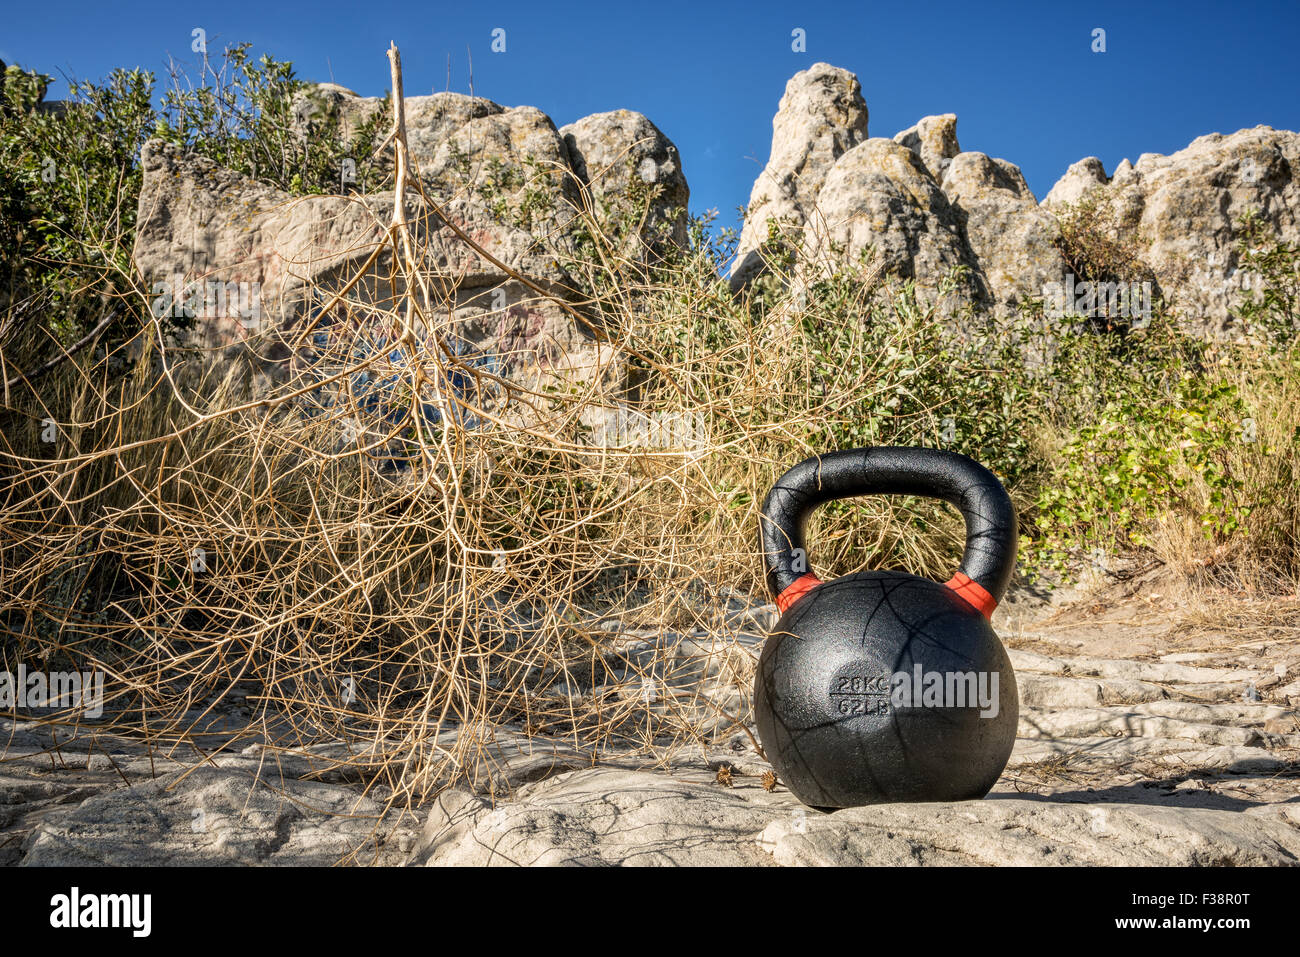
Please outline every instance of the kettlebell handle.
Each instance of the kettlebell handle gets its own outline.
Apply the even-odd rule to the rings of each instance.
[[[1005,593],[1015,569],[1018,536],[1016,511],[1002,484],[989,470],[968,457],[955,452],[923,448],[873,447],[839,451],[805,460],[784,473],[769,492],[762,506],[760,540],[765,562],[766,583],[782,612],[808,591],[820,584],[808,562],[804,536],[807,521],[816,507],[831,500],[869,494],[907,494],[941,499],[959,508],[966,524],[966,544],[959,571],[947,584],[988,618]]]

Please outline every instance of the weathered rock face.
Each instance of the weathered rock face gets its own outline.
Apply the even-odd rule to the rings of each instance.
[[[625,110],[588,117],[559,132],[546,115],[531,107],[506,108],[488,100],[451,92],[405,99],[410,154],[426,191],[449,219],[509,270],[482,256],[408,192],[408,219],[420,223],[429,276],[448,297],[457,333],[470,348],[497,356],[495,367],[509,377],[528,379],[540,370],[586,370],[601,359],[588,325],[529,284],[556,296],[572,295],[570,279],[558,263],[569,250],[583,189],[599,200],[627,194],[634,180],[647,188],[648,216],[639,241],[683,242],[688,189],[676,147],[645,117]],[[304,315],[349,280],[382,240],[392,213],[392,192],[343,197],[316,196],[294,199],[284,192],[153,141],[143,151],[144,178],[134,256],[142,275],[164,295],[166,288],[209,281],[232,293],[198,317],[195,339],[200,346],[226,346],[258,334],[261,358],[281,361],[291,352]],[[324,83],[298,96],[294,104],[295,130],[305,136],[336,130],[348,138],[383,111],[385,101]],[[394,300],[383,256],[352,295],[381,306]]]
[[[957,293],[1004,316],[1024,300],[1043,298],[1048,284],[1066,281],[1055,215],[1086,198],[1096,203],[1099,229],[1113,221],[1124,245],[1136,251],[1140,274],[1115,281],[1140,282],[1154,275],[1157,292],[1177,310],[1183,327],[1199,334],[1232,334],[1230,316],[1249,281],[1239,270],[1237,223],[1251,210],[1258,213],[1268,231],[1286,243],[1300,241],[1300,134],[1259,127],[1229,135],[1205,135],[1174,155],[1143,154],[1135,165],[1125,160],[1108,179],[1100,160],[1093,156],[1073,164],[1040,205],[1013,164],[959,148],[954,114],[927,117],[893,137],[892,145],[914,159],[890,151],[887,140],[867,140],[867,108],[853,75],[822,63],[792,77],[776,114],[771,158],[755,185],[732,271],[732,286],[739,287],[762,271],[760,249],[773,219],[804,235],[802,248],[824,254],[837,242],[854,258],[871,246],[886,271],[914,280],[923,291],[935,289],[954,264],[971,265],[973,277]]]
[[[1047,208],[1078,202],[1097,185],[1105,186],[1109,181],[1100,158],[1095,157],[1087,157],[1071,165],[1049,192],[1041,204]]]
[[[404,859],[398,839],[387,845],[372,831],[383,808],[375,802],[318,782],[259,780],[255,761],[226,759],[223,767],[203,767],[191,774],[173,773],[151,781],[146,774],[136,786],[93,796],[64,819],[36,834],[23,864],[27,866],[98,866],[106,863],[135,866],[315,864],[328,867],[354,855],[362,861],[396,865]],[[408,845],[414,841],[411,827],[401,834]]]
[[[951,159],[942,187],[958,216],[961,230],[975,259],[979,272],[996,304],[1010,309],[1016,302],[1041,296],[1044,285],[1059,280],[1065,266],[1056,244],[1060,232],[1054,216],[1039,207],[1018,166],[977,152],[963,152]]]
[[[689,191],[677,149],[647,117],[634,111],[618,110],[592,115],[561,128],[559,132],[568,149],[568,157],[579,184],[586,190],[597,207],[612,203],[641,191],[654,192],[642,231],[643,238],[651,245],[666,241],[684,245],[687,235],[686,211],[689,198]]]
[[[817,200],[824,227],[814,227],[821,251],[827,241],[855,250],[872,250],[877,262],[887,271],[904,278],[940,278],[959,265],[974,266],[949,201],[913,151],[891,140],[876,138],[866,140],[843,155],[828,175]],[[972,283],[967,288],[968,295],[977,295],[980,289]]]
[[[414,158],[421,166],[432,159],[443,142],[471,122],[502,114],[506,108],[485,98],[450,92],[443,92],[426,96],[408,97],[405,102],[408,131],[408,145]]]
[[[911,149],[920,159],[935,180],[942,182],[951,159],[961,152],[956,133],[957,118],[954,113],[925,117],[915,126],[896,134],[894,141]]]
[[[578,195],[569,166],[566,146],[549,117],[532,107],[519,107],[471,119],[454,131],[440,136],[431,157],[415,156],[421,178],[439,200],[463,199],[480,208],[481,218],[525,230],[542,239],[549,237],[553,245],[574,216]]]
[[[176,146],[150,141],[141,155],[144,172],[134,258],[146,281],[154,286],[156,311],[166,311],[171,290],[199,284],[217,284],[224,296],[216,301],[208,287],[194,299],[196,343],[204,347],[222,346],[257,337],[260,357],[273,360],[287,358],[303,316],[351,278],[380,243],[392,214],[393,194],[379,193],[362,197],[314,196],[297,199],[201,158],[184,156]],[[457,334],[473,348],[502,355],[502,370],[525,378],[563,362],[578,366],[590,361],[591,334],[558,305],[517,281],[462,242],[447,223],[430,216],[431,227],[420,231],[428,273],[449,297]],[[498,261],[558,294],[564,277],[528,231],[482,219],[480,206],[458,197],[445,206],[448,215]],[[353,294],[381,307],[393,301],[385,253]],[[408,216],[415,222],[418,212],[408,194]]]
[[[800,227],[812,217],[818,195],[832,167],[841,156],[868,138],[868,112],[858,80],[852,73],[821,62],[791,77],[773,121],[772,147],[769,161],[754,184],[732,272],[732,283],[738,285],[755,276],[762,266],[757,251],[767,237],[767,220],[787,220]]]
[[[1107,183],[1096,159],[1075,163],[1044,201],[1045,207],[1078,200],[1093,190],[1100,209],[1113,217],[1119,234],[1137,247],[1139,257],[1153,272],[1164,300],[1178,310],[1184,328],[1207,335],[1233,335],[1232,310],[1241,303],[1248,279],[1239,269],[1238,223],[1249,212],[1257,212],[1269,231],[1285,242],[1300,241],[1300,134],[1261,126],[1227,135],[1212,134],[1195,139],[1187,148],[1168,156],[1144,153],[1135,166],[1124,160]]]
[[[569,227],[582,190],[587,188],[596,204],[628,199],[643,189],[649,204],[641,237],[647,244],[665,241],[682,244],[686,239],[689,190],[677,148],[646,116],[622,109],[588,116],[557,131],[548,116],[529,106],[508,108],[481,97],[447,92],[405,98],[409,150],[424,182],[440,202],[451,197],[471,198],[485,207],[485,214],[557,238]],[[321,84],[299,95],[294,104],[295,125],[300,134],[335,127],[347,138],[382,109],[382,98],[364,97],[332,84]]]

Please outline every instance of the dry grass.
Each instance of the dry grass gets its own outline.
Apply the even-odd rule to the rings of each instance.
[[[1293,346],[1289,355],[1258,355],[1246,362],[1239,353],[1212,369],[1210,375],[1235,387],[1250,415],[1240,422],[1226,422],[1223,428],[1234,440],[1224,443],[1218,454],[1218,466],[1237,483],[1222,508],[1245,511],[1240,528],[1230,535],[1208,535],[1194,515],[1171,510],[1150,535],[1152,552],[1195,590],[1224,588],[1252,595],[1296,594],[1300,573],[1300,498],[1295,494],[1300,480],[1300,376],[1297,372],[1297,354]],[[1211,493],[1203,472],[1187,470],[1188,487],[1183,496],[1202,514],[1212,512]]]

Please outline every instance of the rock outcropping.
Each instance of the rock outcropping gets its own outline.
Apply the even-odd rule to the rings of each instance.
[[[631,111],[597,114],[559,130],[543,112],[531,107],[507,108],[488,100],[451,93],[406,98],[408,140],[413,163],[426,192],[447,216],[431,215],[408,190],[408,220],[419,223],[427,273],[447,302],[458,336],[466,347],[494,355],[498,372],[534,383],[540,371],[570,370],[582,374],[600,360],[590,327],[557,301],[576,297],[562,264],[583,205],[625,195],[633,176],[642,188],[637,197],[647,208],[637,241],[647,250],[657,243],[684,241],[688,190],[677,149],[647,118]],[[393,193],[298,197],[153,140],[142,151],[143,181],[134,254],[138,268],[155,291],[155,310],[166,312],[182,297],[200,306],[194,341],[205,347],[226,346],[260,335],[262,360],[283,361],[293,350],[303,318],[351,279],[383,239],[392,214]],[[298,97],[293,110],[298,134],[337,128],[346,138],[384,109],[384,102],[325,83]],[[385,253],[350,294],[350,299],[382,307],[395,299]],[[219,287],[220,302],[203,301],[206,284]],[[452,223],[489,254],[482,255],[455,233]]]
[[[1095,206],[1096,227],[1135,252],[1142,273],[1115,281],[1155,280],[1155,288],[1189,331],[1210,335],[1232,334],[1232,315],[1251,279],[1239,270],[1239,222],[1249,211],[1258,214],[1266,230],[1286,242],[1300,241],[1300,134],[1260,127],[1228,135],[1210,134],[1171,156],[1144,153],[1135,166],[1125,159],[1109,178],[1099,158],[1090,157],[1073,164],[1040,205],[1016,165],[959,147],[954,114],[927,117],[890,139],[867,137],[868,108],[855,75],[821,62],[791,78],[774,119],[771,158],[754,186],[731,275],[733,287],[741,287],[763,271],[762,248],[774,226],[818,261],[839,244],[850,257],[872,256],[885,272],[916,281],[920,289],[934,291],[954,266],[967,265],[971,278],[957,290],[964,301],[1006,314],[1022,301],[1043,298],[1046,285],[1066,280],[1056,214],[1086,199]]]
[[[754,184],[732,274],[733,282],[740,283],[754,277],[762,266],[757,251],[767,237],[767,220],[787,220],[802,227],[814,217],[817,198],[829,173],[839,158],[868,137],[868,112],[858,80],[852,73],[820,62],[790,80],[773,123],[771,159]]]
[[[601,214],[611,205],[638,192],[656,191],[657,197],[649,206],[640,237],[651,245],[668,241],[681,245],[686,242],[689,192],[677,148],[647,117],[634,111],[618,110],[589,116],[561,128],[559,133],[568,149],[568,158],[580,186],[594,208],[592,213]]]
[[[298,198],[198,157],[186,157],[174,146],[151,140],[142,153],[144,176],[134,254],[138,268],[153,287],[155,313],[178,309],[183,294],[195,313],[195,343],[212,348],[255,339],[260,357],[271,362],[289,357],[303,319],[352,278],[383,240],[393,209],[392,192],[358,196],[313,196]],[[590,362],[591,330],[574,321],[555,301],[534,291],[467,246],[444,221],[436,228],[421,231],[428,269],[452,307],[457,334],[469,346],[502,356],[502,370],[523,375],[566,361],[580,366]],[[445,205],[450,217],[498,261],[562,297],[565,277],[529,231],[479,216],[473,201],[457,197]],[[395,293],[388,281],[389,264],[386,252],[358,286],[354,296],[381,308],[392,303]],[[411,200],[407,216],[416,220],[418,211]]]
[[[1062,260],[1054,245],[1055,222],[1038,207],[1017,166],[979,153],[963,153],[957,139],[955,114],[929,116],[891,139],[867,136],[867,109],[856,76],[827,64],[817,64],[790,79],[776,115],[771,158],[755,185],[731,274],[734,288],[743,285],[762,271],[761,249],[774,222],[817,259],[839,247],[853,257],[867,255],[886,273],[913,280],[932,293],[956,267],[967,267],[954,304],[979,303],[1007,309],[1062,271]]]
[[[919,156],[923,164],[935,180],[941,182],[953,157],[961,152],[956,135],[956,114],[923,117],[917,125],[899,133],[894,138],[895,142],[907,147]]]
[[[1072,165],[1042,203],[1048,210],[1086,199],[1098,205],[1101,219],[1112,221],[1118,237],[1136,246],[1140,259],[1152,270],[1164,299],[1178,311],[1185,327],[1206,334],[1233,334],[1232,314],[1253,278],[1241,271],[1238,244],[1241,220],[1249,213],[1257,214],[1268,232],[1288,243],[1300,242],[1300,134],[1261,126],[1227,135],[1211,134],[1197,138],[1188,147],[1168,156],[1144,154],[1134,166],[1126,158],[1108,179],[1099,160],[1091,157]]]

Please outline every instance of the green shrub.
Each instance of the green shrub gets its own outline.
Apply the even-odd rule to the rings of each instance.
[[[78,339],[116,303],[122,317],[111,332],[118,337],[133,334],[145,312],[134,292],[134,270],[131,256],[142,175],[139,154],[146,139],[157,137],[295,194],[339,192],[342,159],[356,159],[358,189],[377,189],[387,172],[386,165],[369,162],[388,117],[387,105],[345,139],[336,117],[301,137],[293,127],[294,96],[309,86],[295,77],[291,64],[265,56],[250,60],[247,43],[228,48],[219,67],[205,70],[196,83],[177,73],[156,109],[154,74],[139,70],[114,70],[103,82],[78,82],[63,109],[42,109],[40,102],[51,78],[12,67],[7,68],[0,125],[0,304],[38,300],[45,327],[64,346]],[[37,335],[29,345],[33,366],[58,347]]]
[[[316,117],[309,136],[303,136],[294,121],[293,110],[296,95],[310,91],[312,85],[297,78],[291,63],[264,54],[256,60],[249,59],[249,43],[228,47],[219,68],[204,71],[197,85],[182,74],[175,74],[163,97],[153,135],[211,159],[225,167],[269,183],[294,195],[341,193],[342,161],[352,158],[357,168],[356,188],[363,192],[379,188],[388,167],[370,161],[381,137],[391,123],[388,101],[345,139],[339,116]]]
[[[153,125],[152,76],[145,72],[116,70],[101,84],[79,83],[72,100],[62,112],[36,109],[32,84],[5,83],[5,107],[0,112],[0,271],[0,283],[11,302],[31,296],[39,298],[46,327],[66,344],[80,335],[106,312],[106,300],[122,296],[130,287],[132,246],[140,183],[139,152]]]
[[[1150,546],[1150,525],[1172,510],[1194,515],[1210,535],[1220,539],[1238,530],[1251,509],[1239,497],[1241,477],[1233,472],[1233,447],[1242,441],[1241,423],[1249,417],[1235,386],[1186,372],[1169,395],[1156,398],[1134,390],[1106,403],[1093,420],[1079,428],[1059,452],[1060,464],[1052,470],[1036,503],[1035,525],[1042,531],[1040,546],[1059,556],[1073,548],[1101,546],[1109,550]],[[1193,476],[1200,476],[1209,494],[1201,500],[1190,495]]]
[[[1254,279],[1237,316],[1251,337],[1239,343],[1215,342],[1183,334],[1164,310],[1158,308],[1148,328],[1099,334],[1065,333],[1052,373],[1081,385],[1057,401],[1049,416],[1060,439],[1034,504],[1035,534],[1028,544],[1030,562],[1065,572],[1084,551],[1154,550],[1175,564],[1204,559],[1188,552],[1235,553],[1239,565],[1255,567],[1264,578],[1289,580],[1298,566],[1293,466],[1300,437],[1300,413],[1275,398],[1296,393],[1297,249],[1266,234],[1257,217],[1249,216],[1238,227],[1238,255]],[[1195,528],[1194,535],[1171,552],[1170,528]]]
[[[1282,242],[1270,234],[1257,211],[1252,211],[1239,222],[1237,230],[1238,240],[1239,268],[1251,278],[1236,315],[1249,335],[1276,351],[1285,351],[1293,346],[1300,323],[1300,244]]]

